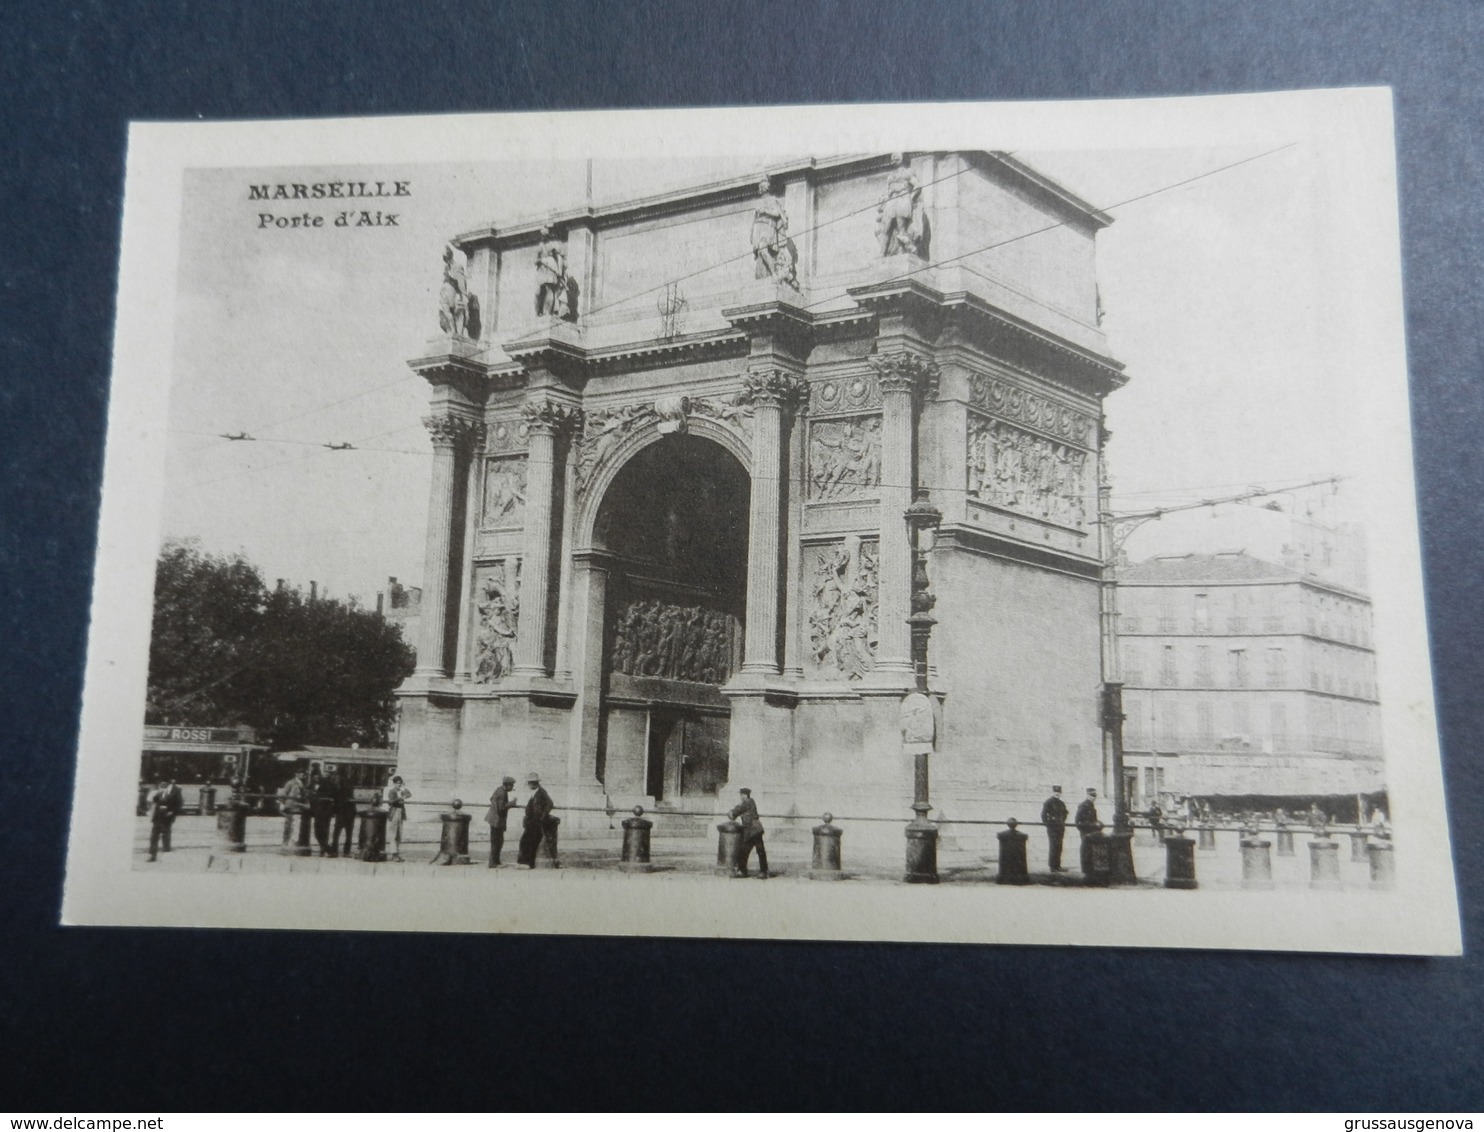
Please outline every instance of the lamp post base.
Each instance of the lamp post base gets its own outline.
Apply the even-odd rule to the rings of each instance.
[[[938,829],[934,824],[920,816],[906,826],[906,869],[904,877],[906,883],[938,884],[937,851]]]

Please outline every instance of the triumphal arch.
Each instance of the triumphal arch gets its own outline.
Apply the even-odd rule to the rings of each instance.
[[[419,798],[484,798],[504,773],[539,772],[560,803],[711,813],[747,784],[767,812],[905,817],[913,795],[913,759],[904,753],[898,711],[914,680],[909,624],[915,565],[906,509],[923,489],[944,516],[926,566],[938,620],[929,642],[929,683],[937,715],[932,801],[951,817],[1022,815],[1052,786],[1108,786],[1100,725],[1098,492],[1104,397],[1125,382],[1101,332],[1093,246],[1108,217],[1008,154],[944,152],[810,159],[734,181],[464,233],[446,246],[437,336],[410,365],[430,383],[434,454],[417,671],[401,689],[400,767]]]

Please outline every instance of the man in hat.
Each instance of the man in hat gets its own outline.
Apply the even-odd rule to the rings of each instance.
[[[1096,807],[1097,791],[1093,788],[1088,788],[1084,799],[1077,808],[1074,820],[1082,839],[1081,850],[1081,866],[1084,873],[1089,872],[1089,852],[1087,839],[1091,834],[1098,833],[1102,827]]]
[[[484,819],[490,828],[490,851],[488,868],[498,868],[501,864],[501,857],[507,825],[507,813],[516,804],[510,796],[510,790],[515,786],[515,777],[506,775],[492,794],[489,808]]]
[[[1061,863],[1065,832],[1065,827],[1069,811],[1061,796],[1062,789],[1061,785],[1052,785],[1052,795],[1044,802],[1041,814],[1041,821],[1046,830],[1049,844],[1048,859],[1049,869],[1054,872],[1066,872]]]
[[[755,847],[757,853],[760,879],[768,879],[770,875],[763,838],[764,829],[749,788],[740,788],[740,801],[729,813],[730,819],[741,822],[742,830],[737,859],[737,866],[732,875],[746,878],[750,856]]]
[[[170,777],[162,780],[149,798],[149,808],[151,823],[148,861],[155,862],[161,846],[165,852],[171,852],[171,833],[174,820],[183,807],[183,796],[181,790]]]
[[[535,868],[536,855],[543,839],[554,804],[549,794],[540,784],[540,776],[533,771],[526,780],[530,796],[527,803],[518,852],[518,863],[528,868]]]

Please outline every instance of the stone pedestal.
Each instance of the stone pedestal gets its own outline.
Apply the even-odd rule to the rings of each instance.
[[[437,854],[431,863],[445,865],[467,865],[472,864],[469,852],[469,834],[471,815],[457,810],[440,815],[441,827],[440,847]]]
[[[841,848],[842,831],[832,824],[832,813],[822,814],[822,824],[812,827],[813,841],[811,867],[807,874],[812,880],[843,880]]]
[[[1392,890],[1395,886],[1395,863],[1393,843],[1385,840],[1375,840],[1368,845],[1368,851],[1370,870],[1370,887],[1375,890]]]
[[[1081,861],[1085,885],[1093,887],[1108,887],[1111,880],[1111,868],[1109,838],[1100,832],[1084,835],[1081,850]]]
[[[200,788],[199,793],[199,805],[200,813],[204,816],[210,816],[216,813],[216,787],[208,785]]]
[[[937,864],[938,827],[923,817],[919,817],[908,824],[905,831],[906,843],[906,865],[904,880],[908,883],[939,883]]]
[[[359,846],[357,855],[360,860],[370,862],[380,862],[386,859],[386,838],[388,814],[381,810],[371,808],[360,811],[360,823]]]
[[[241,801],[231,801],[217,813],[217,825],[221,851],[232,853],[241,853],[246,851],[246,822],[249,810],[248,804]]]
[[[727,821],[718,824],[718,845],[716,865],[714,871],[717,875],[730,877],[739,871],[738,861],[741,843],[742,826],[734,821]]]
[[[1271,860],[1271,842],[1260,838],[1248,837],[1241,840],[1242,863],[1242,888],[1249,890],[1270,890],[1274,888]]]
[[[623,833],[620,870],[627,872],[649,872],[653,870],[650,858],[650,841],[653,822],[643,817],[643,806],[636,806],[633,810],[633,816],[625,819],[622,823]]]
[[[1308,846],[1311,860],[1311,871],[1310,888],[1321,890],[1338,890],[1343,888],[1339,871],[1338,842],[1323,836],[1311,841]]]
[[[1163,887],[1175,889],[1189,890],[1198,888],[1195,861],[1195,841],[1181,835],[1164,838],[1164,845],[1166,852],[1166,875]]]

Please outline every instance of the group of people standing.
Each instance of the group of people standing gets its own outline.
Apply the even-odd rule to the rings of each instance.
[[[278,791],[279,807],[284,816],[283,844],[288,845],[293,836],[295,819],[307,812],[312,823],[313,834],[321,857],[352,856],[354,851],[353,837],[360,804],[350,779],[338,770],[323,774],[311,769],[307,777],[304,772],[296,771]],[[370,805],[387,813],[388,860],[399,861],[403,829],[406,818],[406,802],[412,797],[401,775],[394,775],[389,783],[370,800]]]
[[[1061,795],[1063,788],[1059,785],[1053,785],[1051,796],[1044,802],[1040,819],[1046,829],[1048,838],[1048,865],[1052,872],[1067,872],[1061,863],[1067,821],[1069,810]],[[1103,827],[1097,811],[1097,789],[1088,788],[1085,797],[1079,804],[1073,819],[1074,824],[1084,841],[1089,835],[1099,832]]]
[[[537,855],[544,839],[555,836],[557,819],[552,816],[555,805],[550,795],[541,784],[539,775],[533,772],[527,776],[527,788],[530,793],[526,803],[521,836],[518,843],[517,866],[534,869]],[[490,804],[484,819],[490,828],[489,868],[501,868],[509,811],[517,807],[519,801],[511,794],[517,779],[507,775],[491,795]]]

